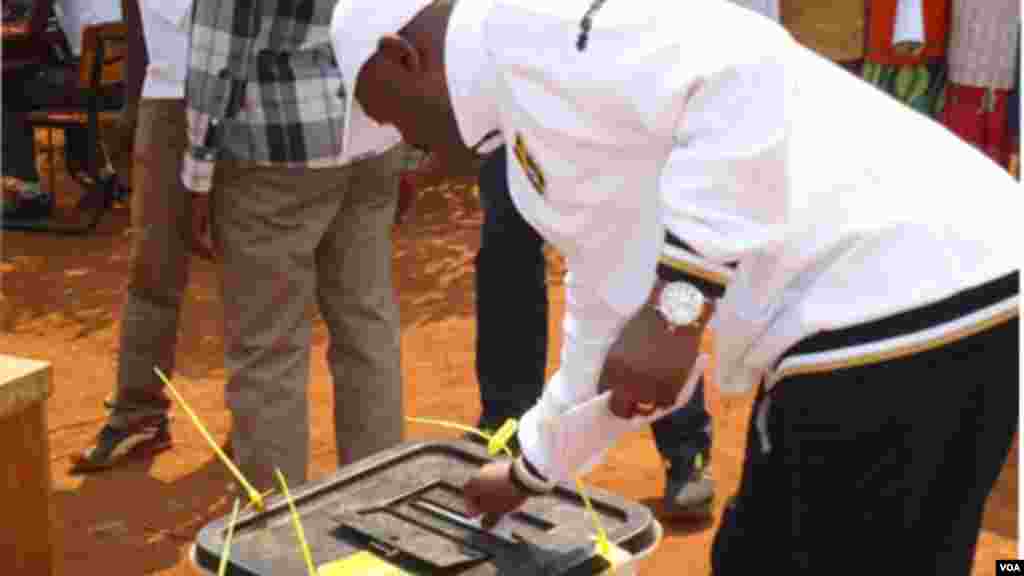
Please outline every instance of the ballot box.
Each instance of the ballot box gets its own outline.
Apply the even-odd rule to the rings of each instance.
[[[51,497],[50,461],[46,417],[46,400],[50,392],[51,368],[48,363],[4,355],[0,355],[0,452],[3,456],[5,471],[0,501],[6,505],[5,521],[0,522],[0,566],[4,567],[3,574],[48,575],[54,574],[52,540],[53,511]]]
[[[481,530],[464,506],[461,489],[479,467],[491,460],[482,447],[464,441],[434,443],[408,443],[346,467],[326,479],[290,489],[319,576],[434,574],[466,576],[513,575],[589,575],[609,573],[612,566],[620,576],[637,573],[638,561],[655,549],[661,538],[662,529],[647,507],[590,486],[586,492],[612,544],[612,562],[596,552],[594,524],[579,493],[571,486],[561,486],[548,495],[531,499],[521,510],[506,517],[495,531]],[[277,496],[270,498],[263,512],[251,511],[239,515],[233,535],[227,574],[237,576],[303,576],[309,574],[286,500]],[[201,574],[217,573],[230,515],[205,525],[192,548],[192,561]]]

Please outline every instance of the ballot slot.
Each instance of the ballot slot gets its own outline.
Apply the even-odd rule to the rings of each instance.
[[[348,540],[354,540],[367,549],[395,564],[425,569],[432,574],[440,574],[456,572],[489,560],[491,555],[443,532],[389,509],[377,509],[339,515],[340,525],[335,532],[338,537]]]
[[[555,525],[531,514],[520,512],[512,513],[495,529],[489,530],[481,528],[478,518],[472,517],[466,506],[460,489],[440,479],[371,507],[355,510],[340,510],[331,515],[339,524],[337,536],[350,538],[354,536],[366,547],[389,558],[402,558],[439,570],[450,570],[489,561],[541,540],[545,534],[553,530]]]
[[[436,482],[420,492],[414,499],[417,505],[421,506],[425,504],[433,505],[458,516],[467,521],[471,520],[469,511],[465,503],[461,490],[452,485],[445,482]],[[555,529],[556,525],[538,516],[521,511],[511,513],[507,517],[509,524],[521,529],[525,527],[525,532],[536,532],[547,533]]]

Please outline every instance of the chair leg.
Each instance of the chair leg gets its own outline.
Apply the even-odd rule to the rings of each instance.
[[[54,127],[47,127],[49,154],[49,193],[55,205],[56,187],[56,149],[54,143]]]
[[[2,229],[12,231],[49,233],[63,235],[84,235],[96,229],[107,209],[107,192],[100,181],[96,158],[96,153],[94,149],[89,159],[89,172],[93,181],[89,183],[82,183],[86,190],[78,208],[79,212],[83,211],[87,213],[86,221],[77,225],[67,225],[35,220],[21,220],[6,218],[2,220]],[[55,171],[51,169],[51,182],[55,182],[54,176]],[[51,188],[51,202],[55,197],[55,190]],[[65,135],[65,150],[67,146],[66,131],[59,127]],[[94,129],[90,134],[96,134]],[[65,163],[67,157],[65,152]]]

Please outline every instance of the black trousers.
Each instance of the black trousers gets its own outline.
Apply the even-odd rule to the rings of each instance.
[[[970,573],[985,502],[1007,457],[1018,422],[1019,376],[1019,322],[1015,307],[979,332],[922,351],[881,362],[783,378],[767,394],[762,387],[754,405],[740,489],[725,513],[712,547],[712,565],[715,576],[755,573],[836,573],[887,574],[914,573],[964,576]],[[811,337],[784,354],[784,358],[832,350],[919,331],[1015,297],[1019,292],[1018,273],[936,304],[861,326]]]
[[[548,304],[543,239],[523,218],[514,205],[507,184],[505,147],[501,146],[484,161],[479,178],[480,194],[484,217],[481,233],[481,247],[475,261],[477,326],[476,365],[482,408],[479,426],[496,428],[509,418],[519,418],[538,400],[544,387],[548,342]],[[688,405],[652,425],[657,447],[663,458],[673,462],[690,463],[698,453],[710,457],[710,417],[704,407],[703,382]]]
[[[73,92],[67,84],[77,82],[77,68],[69,67],[31,68],[5,76],[3,86],[3,175],[31,182],[39,182],[36,160],[35,137],[27,122],[27,115],[34,110],[67,106],[78,108],[85,105],[80,101],[69,101],[68,94]],[[64,130],[65,146],[65,159],[71,173],[88,170],[89,147],[88,130],[84,127],[71,127]],[[125,97],[119,88],[114,88],[100,96],[100,108],[110,110],[122,108]],[[101,152],[101,156],[97,160],[102,168],[108,159]]]

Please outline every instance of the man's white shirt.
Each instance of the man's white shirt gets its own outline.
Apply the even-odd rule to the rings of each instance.
[[[72,54],[76,57],[80,56],[82,47],[82,32],[86,27],[107,22],[116,22],[122,19],[120,0],[59,0],[55,5],[55,14],[59,23],[67,38]]]
[[[139,7],[149,59],[142,94],[143,99],[183,99],[189,47],[189,30],[192,0],[139,0]]]
[[[448,31],[447,69],[456,117],[467,145],[499,128],[507,145],[509,193],[526,220],[564,255],[568,270],[561,364],[538,403],[522,418],[520,436],[525,456],[546,475],[565,482],[577,471],[563,467],[545,437],[547,421],[593,397],[608,348],[651,291],[666,228],[696,251],[693,259],[710,267],[739,263],[715,316],[718,384],[727,392],[743,392],[766,375],[783,350],[812,333],[856,324],[930,303],[1014,270],[1019,192],[1006,172],[939,126],[795,43],[783,28],[753,12],[718,0],[670,3],[654,0],[608,1],[595,14],[585,51],[577,51],[577,37],[590,0],[478,0],[457,3]]]

